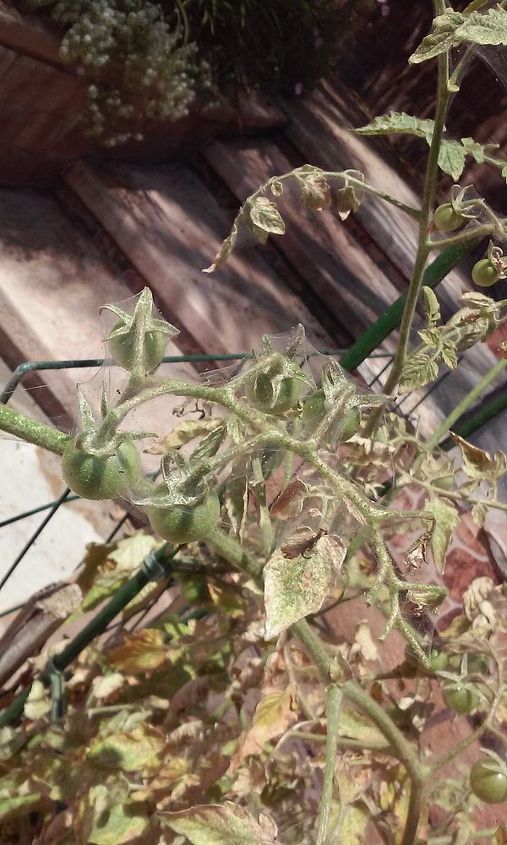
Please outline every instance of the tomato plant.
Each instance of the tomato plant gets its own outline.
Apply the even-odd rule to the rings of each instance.
[[[473,276],[480,286],[507,275],[501,244],[507,237],[505,219],[467,187],[455,185],[435,210],[439,170],[458,181],[468,158],[504,172],[506,163],[487,144],[444,136],[448,109],[475,48],[507,42],[507,8],[475,0],[459,12],[436,0],[432,30],[410,57],[413,65],[437,59],[438,84],[435,120],[394,113],[377,116],[358,133],[413,135],[429,148],[422,201],[411,205],[385,192],[358,170],[328,171],[310,164],[271,177],[244,201],[208,272],[220,269],[244,235],[262,241],[286,231],[279,198],[287,191],[309,211],[334,214],[340,226],[373,196],[407,215],[418,230],[417,249],[393,358],[381,395],[344,370],[336,356],[320,354],[307,343],[302,326],[278,338],[264,337],[250,356],[212,380],[153,376],[174,329],[157,314],[148,288],[131,302],[105,306],[115,317],[106,343],[122,371],[115,391],[102,390],[99,419],[81,397],[79,427],[75,437],[0,405],[0,428],[63,456],[63,478],[85,498],[124,497],[153,528],[89,550],[75,585],[80,595],[76,618],[100,605],[96,615],[63,649],[9,677],[1,726],[0,825],[13,822],[18,841],[28,841],[35,818],[37,841],[68,842],[232,842],[324,845],[336,841],[450,842],[482,836],[473,795],[496,804],[505,800],[505,627],[507,592],[492,576],[475,577],[453,601],[451,621],[434,617],[447,595],[444,570],[453,534],[465,511],[480,529],[490,511],[505,512],[501,491],[507,460],[501,449],[490,453],[454,433],[454,454],[440,448],[457,421],[496,380],[507,364],[503,356],[428,435],[393,411],[392,399],[436,381],[440,368],[455,369],[466,349],[489,338],[504,317],[506,302],[469,290],[449,320],[443,320],[438,294],[424,280],[433,253],[471,249],[481,237],[491,241]],[[145,475],[132,439],[149,435],[127,433],[124,424],[141,406],[168,396],[177,408],[171,426],[146,450],[161,456],[160,473]],[[496,756],[486,751],[467,773],[461,765],[461,753],[478,741],[500,747]],[[454,720],[454,713],[473,717],[455,721],[439,747],[426,740],[434,726]],[[128,625],[88,647],[119,614]],[[415,343],[413,331],[417,305],[422,313]]]

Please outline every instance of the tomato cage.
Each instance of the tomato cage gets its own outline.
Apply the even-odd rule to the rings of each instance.
[[[106,600],[92,618],[46,665],[40,677],[51,688],[52,718],[59,719],[64,711],[64,671],[95,638],[115,628],[124,626],[126,620],[114,621],[134,598],[151,582],[159,581],[164,589],[175,583],[171,560],[180,549],[170,550],[167,543],[145,557],[137,571]],[[392,354],[378,351],[383,341],[399,324],[406,298],[402,296],[347,350],[324,351],[317,354],[335,356],[346,371],[356,370],[366,359],[385,358],[376,374],[368,383],[369,389],[375,387],[392,362]],[[23,561],[35,542],[63,507],[79,498],[66,487],[57,498],[0,521],[0,527],[5,531],[13,524],[38,514],[43,515],[42,520],[31,534],[0,580],[0,591]],[[507,407],[507,390],[497,391],[479,406],[470,403],[470,396],[477,402],[485,385],[489,385],[490,380],[483,379],[468,395],[467,412],[463,413],[458,404],[452,430],[462,437],[470,437]],[[0,395],[0,406],[7,404],[26,376],[47,371],[77,370],[113,365],[107,358],[51,361],[25,361],[16,368]],[[47,637],[55,631],[54,616],[46,628],[39,628],[15,649],[15,654],[6,670],[0,654],[0,684],[13,675],[33,653],[37,652]],[[393,410],[409,422],[420,406],[451,377],[453,370],[443,374],[425,390],[418,392],[416,403],[409,404],[414,391],[407,392],[393,403]],[[463,255],[463,249],[454,247],[445,251],[426,269],[425,284],[434,288]],[[228,354],[203,354],[166,356],[162,363],[186,364],[232,362],[248,358],[250,353],[240,352]],[[29,684],[14,696],[14,689],[4,693],[6,706],[0,713],[0,727],[7,726],[20,717],[31,688]],[[129,516],[127,512],[116,520],[104,543],[116,541]],[[20,612],[13,622],[20,620],[33,599],[3,611],[1,617]],[[208,612],[203,608],[184,611],[182,619],[198,618]],[[453,444],[450,438],[444,438],[437,445],[447,451]],[[150,608],[142,610],[133,627],[139,625]]]

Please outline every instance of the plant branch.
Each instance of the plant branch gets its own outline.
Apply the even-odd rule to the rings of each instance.
[[[323,786],[320,801],[317,838],[316,845],[325,845],[327,839],[334,784],[337,750],[337,738],[339,727],[339,719],[342,694],[340,687],[336,684],[332,684],[327,688],[326,703],[326,720],[327,724],[326,745],[326,757]]]
[[[449,60],[447,52],[438,56],[438,71],[437,102],[434,126],[426,170],[419,226],[419,238],[413,273],[401,322],[398,344],[389,376],[385,386],[385,392],[389,394],[394,390],[402,373],[407,352],[409,336],[419,295],[429,251],[427,244],[427,235],[435,197],[438,172],[438,158],[449,100],[449,93],[447,89]],[[436,8],[445,8],[444,0],[435,0]],[[378,418],[378,413],[371,416]],[[373,427],[377,424],[375,419]]]
[[[55,428],[28,417],[2,404],[0,407],[0,430],[17,437],[25,441],[34,445],[39,446],[59,455],[62,455],[65,445],[71,440],[67,435]]]
[[[435,240],[428,238],[426,242],[428,249],[431,251],[445,248],[474,240],[478,238],[484,238],[498,230],[498,225],[491,223],[486,223],[472,229],[468,228],[452,236]]]

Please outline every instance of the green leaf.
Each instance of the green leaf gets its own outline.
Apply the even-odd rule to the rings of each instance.
[[[441,146],[439,151],[438,160],[438,165],[444,173],[452,177],[454,181],[458,181],[461,176],[465,166],[467,152],[459,142],[451,140],[442,140]],[[430,139],[427,143],[431,143]]]
[[[431,497],[425,506],[425,510],[431,513],[435,518],[435,524],[431,536],[431,549],[435,564],[440,573],[444,571],[446,555],[452,536],[453,530],[459,522],[459,514],[455,506],[447,499],[440,497]]]
[[[431,137],[434,125],[434,121],[429,119],[421,119],[405,113],[390,112],[389,114],[377,116],[368,124],[354,130],[356,134],[367,135],[404,134],[425,138]]]
[[[398,390],[399,394],[403,394],[419,388],[436,379],[438,375],[438,364],[425,353],[417,351],[408,356],[403,369],[403,373],[398,386]]]
[[[432,325],[433,325],[439,322],[441,318],[441,314],[440,307],[437,296],[431,288],[427,286],[423,286],[422,291],[426,316],[427,322]]]
[[[502,45],[507,45],[507,10],[497,7],[483,13],[478,11],[465,15],[458,12],[448,11],[434,19],[432,29],[409,59],[409,63],[420,63],[440,55],[452,47],[461,44],[473,44],[497,46]]]
[[[345,554],[345,547],[340,538],[325,535],[317,540],[313,548],[294,557],[287,557],[281,550],[277,550],[268,561],[264,569],[264,594],[266,614],[266,639],[273,639],[292,624],[319,610],[342,564]]]
[[[460,43],[466,43],[495,46],[502,45],[507,45],[507,10],[497,7],[488,10],[487,13],[475,12],[465,17],[465,21],[458,29],[457,33]]]
[[[409,62],[413,64],[424,62],[437,56],[449,49],[455,42],[457,29],[466,18],[460,13],[449,11],[434,18],[431,32],[424,38],[416,50],[409,58]]]
[[[249,212],[250,220],[253,225],[253,231],[257,238],[259,236],[258,229],[262,233],[283,235],[285,232],[285,224],[277,208],[275,203],[265,197],[260,196],[251,201],[249,208]]]
[[[468,154],[472,155],[472,156],[477,163],[484,163],[484,157],[485,151],[483,145],[478,143],[471,137],[461,138],[461,143],[466,150]]]
[[[174,832],[187,838],[191,845],[273,845],[276,841],[277,830],[276,825],[270,817],[264,814],[260,818],[258,823],[247,810],[230,802],[226,802],[222,805],[202,805],[176,812],[161,814],[160,820],[171,828]]]

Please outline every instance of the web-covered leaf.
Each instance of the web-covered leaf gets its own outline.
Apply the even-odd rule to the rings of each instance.
[[[507,11],[498,6],[483,13],[478,11],[466,15],[458,12],[448,11],[434,19],[431,32],[424,38],[414,53],[410,56],[409,61],[414,64],[423,62],[436,57],[454,46],[461,44],[467,44],[490,45],[494,46],[507,44]]]
[[[295,554],[288,551],[287,546],[276,551],[268,561],[264,569],[264,594],[266,613],[266,638],[272,639],[287,629],[290,625],[319,610],[335,579],[345,556],[345,547],[340,538],[325,535],[318,538],[310,548],[297,553],[299,546],[294,546]]]
[[[406,134],[423,138],[431,137],[434,126],[434,121],[430,119],[423,119],[404,113],[391,112],[387,114],[375,117],[371,122],[354,130],[356,134],[367,135]]]

